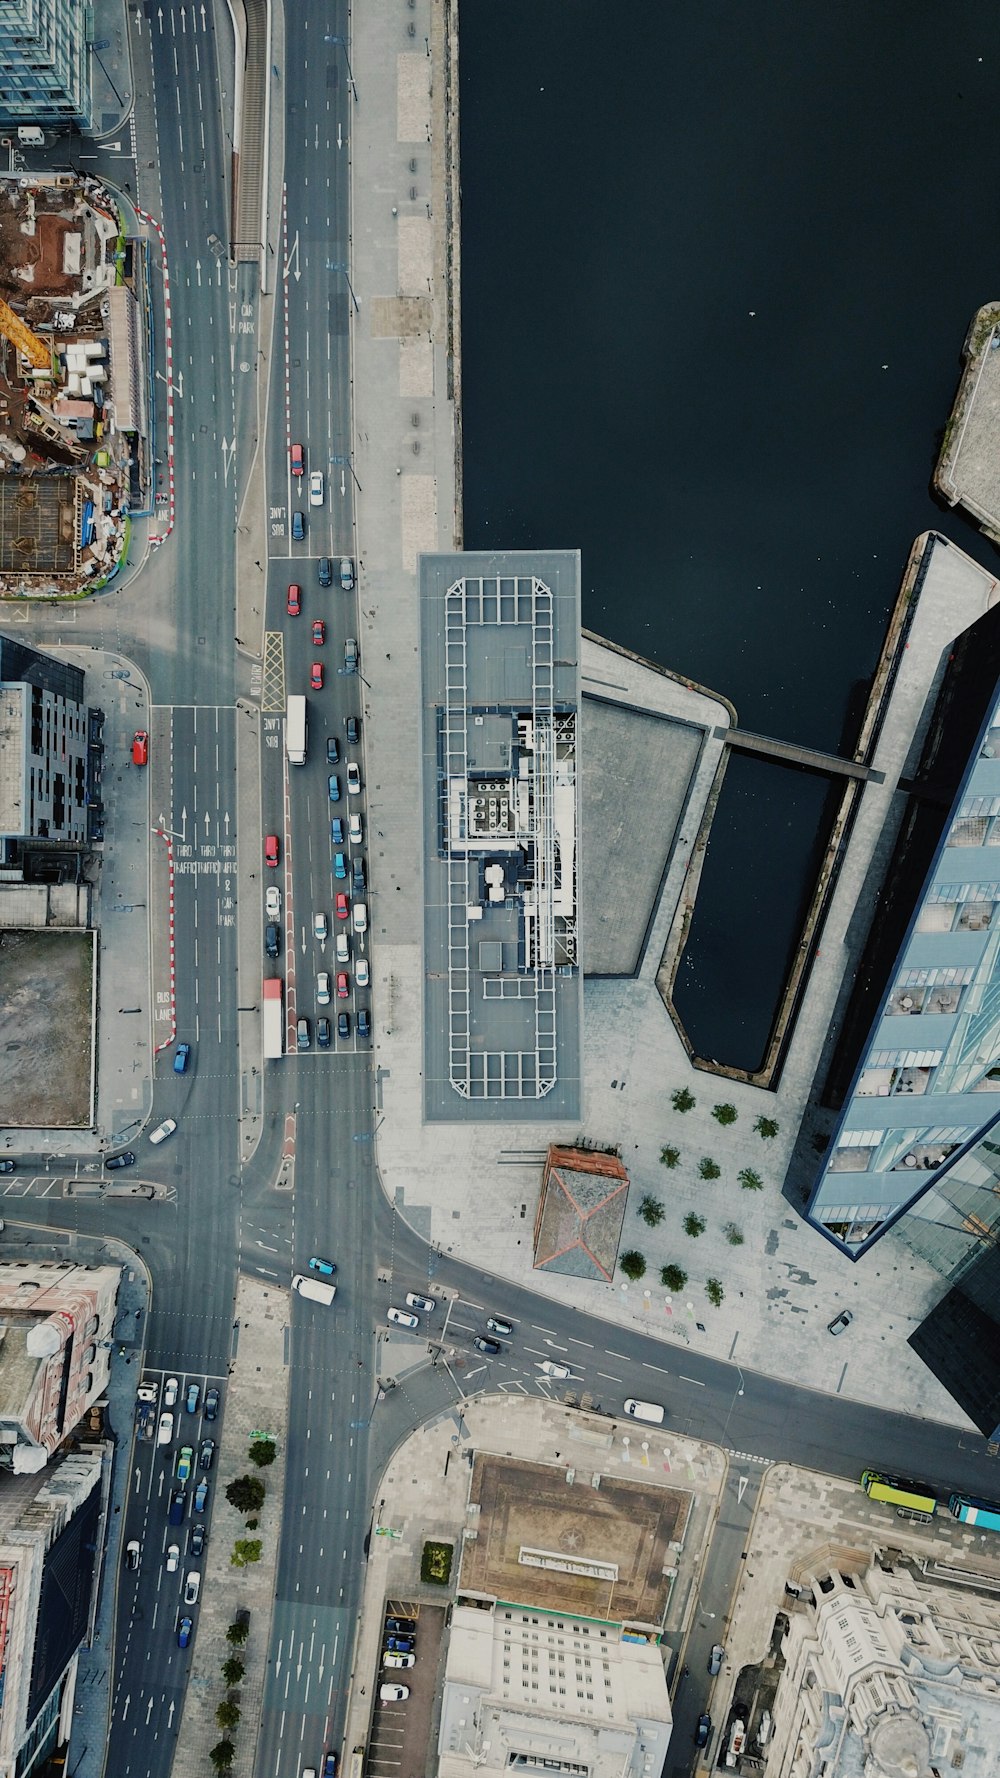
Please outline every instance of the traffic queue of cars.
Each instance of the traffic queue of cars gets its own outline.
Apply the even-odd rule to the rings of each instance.
[[[211,1492],[208,1476],[214,1465],[217,1443],[204,1427],[217,1419],[221,1403],[220,1391],[214,1384],[204,1388],[200,1380],[190,1379],[184,1384],[182,1409],[180,1378],[171,1375],[161,1380],[144,1377],[137,1390],[136,1420],[138,1440],[155,1443],[171,1465],[167,1493],[167,1536],[186,1523],[190,1490],[192,1520],[187,1538],[187,1559],[194,1562],[203,1556],[206,1539],[205,1517]],[[178,1647],[187,1648],[193,1635],[193,1620],[188,1611],[199,1601],[202,1579],[200,1568],[186,1568],[175,1626]],[[180,1537],[165,1544],[163,1560],[167,1574],[181,1570]],[[126,1544],[126,1568],[138,1571],[142,1554],[140,1540],[133,1538]],[[174,1452],[175,1438],[183,1440]]]

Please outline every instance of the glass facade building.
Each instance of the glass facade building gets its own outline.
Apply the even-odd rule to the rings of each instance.
[[[85,129],[91,124],[90,70],[90,43],[92,36],[92,7],[83,0],[0,0],[0,124],[7,126],[53,126],[75,124]]]

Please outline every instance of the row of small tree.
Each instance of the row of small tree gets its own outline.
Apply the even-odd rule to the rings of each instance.
[[[217,1706],[215,1716],[223,1736],[210,1750],[209,1756],[214,1769],[219,1773],[229,1772],[234,1762],[236,1749],[232,1736],[241,1719],[241,1708],[237,1699],[228,1694]],[[230,1505],[245,1517],[247,1530],[256,1530],[266,1494],[265,1484],[261,1476],[247,1473],[232,1480],[224,1491]],[[237,1652],[247,1641],[250,1625],[249,1612],[241,1611],[227,1628],[226,1638],[231,1650],[220,1667],[228,1693],[245,1677],[245,1663]],[[242,1568],[261,1559],[262,1541],[258,1538],[237,1538],[229,1561],[234,1566]],[[276,1445],[271,1439],[253,1439],[249,1448],[249,1460],[259,1469],[269,1467],[276,1459]]]

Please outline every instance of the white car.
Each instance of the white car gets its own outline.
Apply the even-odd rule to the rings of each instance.
[[[163,1404],[166,1409],[173,1408],[177,1401],[179,1386],[178,1377],[173,1376],[167,1378],[164,1389]]]
[[[149,1134],[149,1140],[152,1145],[157,1145],[161,1143],[177,1129],[176,1120],[167,1118]]]
[[[410,1292],[406,1294],[405,1299],[407,1306],[419,1312],[430,1314],[434,1312],[437,1306],[436,1300],[419,1294]]]
[[[352,845],[361,845],[363,840],[362,819],[360,814],[352,813],[349,818],[349,838]]]
[[[320,942],[325,942],[328,936],[328,924],[326,912],[314,913],[313,926],[313,931],[314,939]]]
[[[174,1427],[174,1415],[169,1412],[161,1413],[158,1425],[157,1440],[158,1446],[167,1446],[172,1442]]]
[[[316,470],[310,473],[309,482],[309,501],[311,506],[317,507],[322,505],[324,500],[324,477],[321,471]]]
[[[354,901],[352,909],[354,931],[359,934],[364,934],[367,929],[367,908],[365,902]]]
[[[370,979],[368,959],[362,955],[357,961],[355,977],[356,988],[363,989],[369,986]]]
[[[158,1386],[153,1381],[143,1380],[140,1384],[137,1391],[137,1400],[142,1403],[155,1403],[158,1396]]]
[[[416,1656],[412,1653],[398,1653],[388,1652],[383,1655],[383,1667],[389,1669],[405,1669],[414,1667]]]
[[[382,1702],[400,1702],[408,1698],[410,1694],[407,1686],[397,1683],[385,1683],[380,1686],[379,1697]]]
[[[570,1377],[571,1371],[569,1366],[549,1360],[545,1360],[538,1363],[538,1368],[544,1373],[554,1378],[563,1379]]]
[[[354,761],[348,763],[347,772],[347,787],[348,795],[355,795],[360,793],[361,789],[360,773],[358,765]]]
[[[185,1605],[192,1605],[196,1603],[199,1595],[201,1575],[199,1571],[189,1571],[186,1578],[183,1597]]]
[[[317,1004],[321,1006],[329,1005],[331,998],[329,972],[318,972],[317,979],[316,994]]]
[[[347,965],[350,960],[349,942],[347,933],[341,927],[336,934],[336,955],[337,963],[341,965]]]
[[[418,1316],[401,1309],[390,1306],[387,1311],[387,1320],[391,1323],[397,1324],[403,1327],[414,1330],[419,1328],[419,1320]]]
[[[176,1572],[179,1566],[179,1561],[180,1553],[178,1544],[174,1543],[169,1546],[166,1551],[166,1560],[165,1564],[167,1572]]]
[[[267,919],[273,921],[280,919],[281,909],[281,893],[279,888],[273,885],[266,888],[265,899],[265,911]]]

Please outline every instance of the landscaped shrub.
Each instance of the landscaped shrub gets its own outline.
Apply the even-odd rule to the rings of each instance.
[[[762,1116],[755,1121],[754,1129],[762,1138],[767,1140],[775,1138],[780,1130],[778,1122],[770,1118]]]
[[[721,1103],[715,1105],[712,1110],[712,1115],[720,1125],[727,1126],[732,1124],[737,1120],[738,1114],[736,1107],[729,1103]]]
[[[262,1506],[266,1495],[266,1488],[262,1478],[245,1475],[235,1479],[226,1486],[225,1493],[226,1499],[237,1511],[247,1514],[258,1512]]]
[[[258,1539],[237,1539],[234,1544],[230,1560],[232,1565],[243,1568],[249,1564],[258,1562],[261,1558],[262,1542]]]
[[[270,1439],[256,1439],[251,1442],[249,1449],[249,1460],[261,1469],[274,1463],[276,1456],[276,1447],[274,1441]]]
[[[713,1306],[717,1307],[721,1306],[725,1294],[721,1282],[713,1277],[706,1281],[705,1292]]]
[[[241,1612],[228,1627],[226,1631],[226,1639],[231,1645],[239,1647],[245,1644],[249,1635],[250,1625],[248,1612]]]
[[[241,1711],[239,1705],[227,1699],[220,1702],[216,1709],[215,1715],[218,1726],[222,1729],[233,1729],[238,1725],[241,1718]]]
[[[663,1221],[665,1212],[662,1202],[651,1195],[645,1195],[641,1201],[639,1207],[639,1214],[646,1224],[651,1227],[657,1226]]]
[[[734,1222],[730,1222],[725,1225],[724,1230],[728,1243],[732,1246],[738,1246],[744,1243],[744,1235],[738,1226]]]
[[[209,1750],[209,1759],[217,1771],[226,1771],[232,1768],[235,1755],[235,1745],[230,1738],[224,1737]]]
[[[721,1175],[721,1170],[718,1164],[710,1157],[703,1157],[699,1163],[698,1171],[701,1178],[708,1181],[717,1180]]]
[[[674,1110],[680,1113],[685,1113],[694,1108],[697,1100],[687,1087],[679,1089],[675,1090],[671,1096],[671,1103]]]
[[[706,1227],[705,1220],[692,1212],[685,1217],[683,1225],[685,1232],[692,1237],[698,1237],[703,1233]]]
[[[662,1268],[660,1274],[661,1283],[665,1288],[673,1293],[682,1291],[687,1283],[688,1275],[679,1265],[669,1264]]]
[[[420,1574],[422,1581],[427,1584],[436,1584],[444,1586],[449,1583],[453,1557],[453,1545],[429,1540],[423,1547]]]
[[[668,1145],[661,1148],[660,1155],[661,1164],[670,1169],[676,1168],[679,1163],[680,1157],[680,1151],[675,1147]]]
[[[619,1256],[619,1268],[630,1281],[636,1281],[645,1275],[646,1269],[646,1263],[643,1255],[635,1250],[629,1250]]]
[[[761,1177],[754,1169],[744,1168],[737,1174],[738,1182],[744,1190],[758,1191],[763,1188],[763,1181]]]
[[[236,1656],[229,1656],[222,1666],[221,1670],[225,1681],[228,1686],[236,1686],[245,1674],[245,1663]]]

